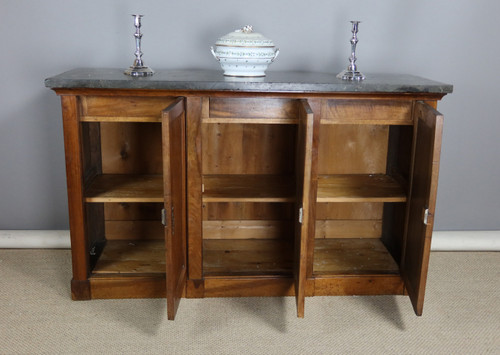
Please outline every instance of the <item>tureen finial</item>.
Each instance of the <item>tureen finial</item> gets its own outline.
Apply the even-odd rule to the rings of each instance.
[[[242,28],[235,31],[237,32],[250,33],[254,32],[253,31],[253,26],[251,25],[247,25]]]

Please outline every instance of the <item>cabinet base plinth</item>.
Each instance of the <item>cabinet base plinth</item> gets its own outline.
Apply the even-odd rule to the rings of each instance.
[[[397,275],[380,276],[376,275],[358,276],[343,276],[324,278],[315,278],[315,284],[314,295],[317,296],[354,295],[404,295],[404,283],[401,277]]]
[[[254,297],[277,296],[292,296],[295,294],[294,289],[294,283],[293,278],[268,277],[270,278],[206,278],[204,284],[204,297]]]
[[[166,298],[166,281],[164,276],[154,276],[122,276],[110,277],[102,276],[90,278],[91,299],[114,299],[137,298]]]

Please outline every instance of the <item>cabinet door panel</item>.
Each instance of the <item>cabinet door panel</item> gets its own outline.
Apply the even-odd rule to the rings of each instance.
[[[415,106],[415,126],[416,136],[413,175],[408,227],[403,266],[405,285],[417,315],[421,315],[422,313],[432,233],[436,200],[443,121],[443,116],[433,108],[422,102],[417,102]]]
[[[306,100],[301,100],[299,107],[298,137],[297,142],[296,186],[297,190],[296,195],[297,210],[295,234],[295,251],[294,267],[295,291],[298,317],[304,317],[305,288],[307,265],[307,244],[308,230],[310,215],[309,211],[313,202],[311,195],[312,160],[313,130],[313,111]]]
[[[174,320],[181,296],[184,291],[186,280],[186,197],[185,152],[185,112],[183,99],[179,98],[175,101],[162,112],[163,160],[164,190],[164,214],[166,253],[166,269],[167,309],[168,319]]]

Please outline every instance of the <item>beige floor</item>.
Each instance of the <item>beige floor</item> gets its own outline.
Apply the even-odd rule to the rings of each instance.
[[[0,354],[264,354],[500,354],[500,253],[432,253],[424,315],[416,318],[408,300],[403,296],[363,297],[320,297],[306,298],[306,319],[296,319],[294,298],[246,298],[182,300],[176,321],[166,320],[166,308],[164,299],[136,300],[111,300],[76,302],[70,300],[69,285],[71,264],[69,250],[0,250]]]

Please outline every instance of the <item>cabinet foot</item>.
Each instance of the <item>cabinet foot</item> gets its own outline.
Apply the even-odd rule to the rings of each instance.
[[[72,299],[75,300],[91,300],[90,284],[89,280],[76,280],[72,279],[71,282],[71,291]]]

